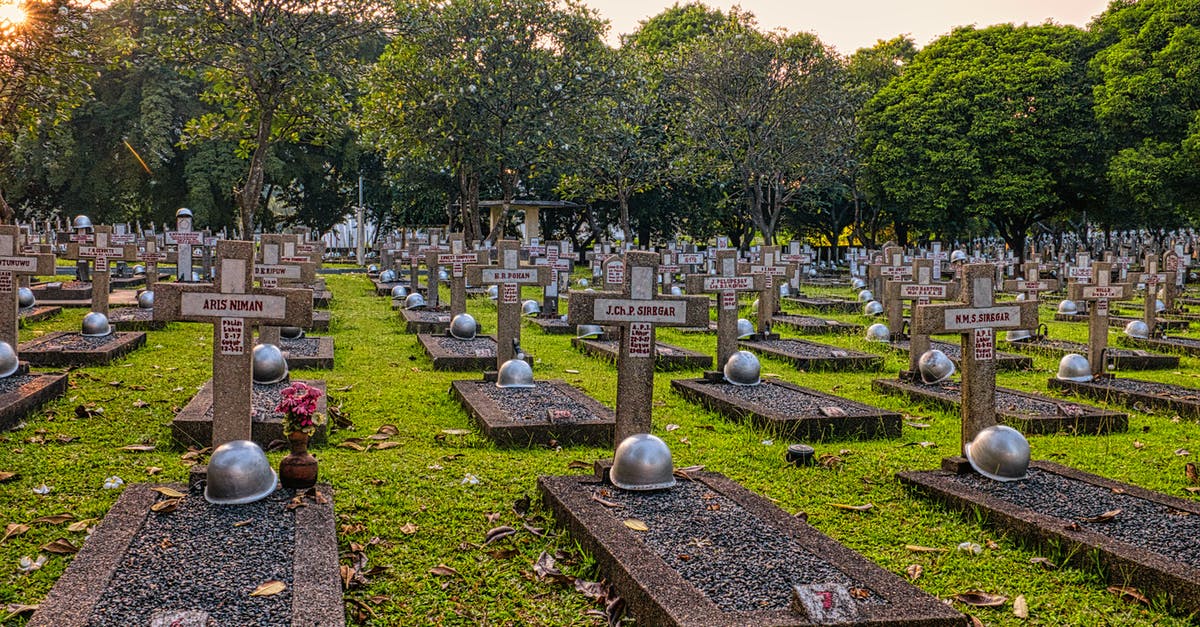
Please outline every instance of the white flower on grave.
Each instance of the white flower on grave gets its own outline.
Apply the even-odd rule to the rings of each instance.
[[[768,440],[763,440],[761,443],[766,446],[770,446],[773,445],[773,440],[767,439]]]
[[[23,572],[31,572],[39,569],[47,562],[47,556],[39,554],[36,560],[33,559],[28,556],[24,556],[19,559],[19,569]]]
[[[32,491],[37,494],[42,495],[48,494],[52,489],[51,487],[43,483],[37,487],[33,488]]]
[[[465,485],[476,485],[480,483],[480,478],[473,474],[466,474],[462,480],[461,483]]]
[[[115,489],[120,487],[124,485],[124,481],[118,476],[112,476],[106,478],[103,486],[104,489]]]
[[[982,547],[978,544],[970,542],[963,542],[957,545],[957,550],[977,555],[982,553]]]

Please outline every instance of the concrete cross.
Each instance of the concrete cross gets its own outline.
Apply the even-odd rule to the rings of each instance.
[[[658,268],[658,274],[661,278],[661,292],[669,295],[674,281],[674,275],[680,271],[680,267],[676,262],[676,253],[672,250],[661,253],[662,260]]]
[[[224,240],[217,243],[218,277],[219,285],[192,283],[166,283],[156,289],[154,316],[155,321],[175,321],[206,322],[214,325],[213,356],[213,437],[213,447],[229,441],[251,439],[252,393],[252,327],[260,325],[309,327],[312,319],[312,292],[306,289],[253,288],[254,242]]]
[[[1053,279],[1040,279],[1040,264],[1036,261],[1030,261],[1022,264],[1023,279],[1007,280],[1003,283],[1004,290],[1008,292],[1019,292],[1025,294],[1027,301],[1039,302],[1040,298],[1039,293],[1045,291],[1052,291],[1058,289],[1058,281]],[[1036,334],[1036,328],[1028,329],[1032,334]]]
[[[603,289],[607,291],[620,290],[625,283],[626,270],[626,263],[622,256],[618,255],[610,255],[603,261]]]
[[[19,316],[18,292],[19,284],[17,276],[53,275],[55,271],[55,259],[52,253],[23,253],[20,248],[21,235],[20,228],[14,225],[0,225],[0,340],[8,343],[14,352],[18,350]]]
[[[547,285],[551,279],[551,269],[545,265],[537,266],[520,264],[520,243],[515,240],[502,240],[497,243],[497,265],[466,265],[467,279],[473,285],[498,285],[497,312],[497,367],[515,357],[514,344],[520,340],[521,290],[522,285]]]
[[[467,282],[465,268],[469,265],[486,264],[488,259],[486,251],[468,252],[462,234],[451,234],[449,241],[449,252],[431,252],[430,255],[436,255],[435,263],[439,266],[446,266],[451,268],[450,277],[450,315],[454,316],[467,311],[466,286]]]
[[[994,303],[994,265],[986,264],[968,264],[961,269],[961,303],[918,305],[915,309],[913,319],[913,332],[928,335],[940,333],[957,333],[961,335],[962,398],[961,407],[961,443],[963,449],[982,430],[996,424],[995,379],[995,330],[1029,328],[1037,325],[1037,303],[1028,301],[999,304]]]
[[[655,295],[655,276],[660,257],[656,252],[630,251],[624,256],[628,266],[621,292],[572,292],[569,296],[568,322],[573,325],[596,324],[619,327],[620,343],[617,365],[617,396],[614,444],[618,444],[631,435],[650,432],[655,356],[655,326],[705,326],[708,322],[708,297],[703,295],[683,296]]]
[[[95,226],[92,244],[71,243],[68,247],[67,259],[89,260],[93,263],[92,274],[92,297],[91,310],[108,315],[108,309],[110,279],[109,262],[116,260],[136,260],[136,247],[132,245],[122,246],[113,246],[109,240],[112,233],[112,226]]]
[[[427,286],[426,301],[428,309],[435,309],[439,307],[440,296],[439,292],[440,284],[440,272],[441,264],[438,259],[441,253],[450,251],[449,246],[442,244],[442,229],[430,229],[428,245],[417,249],[424,255],[416,261],[423,261],[426,268]]]
[[[58,249],[67,254],[72,244],[77,246],[93,243],[94,237],[92,233],[93,227],[87,227],[85,228],[76,228],[71,233],[64,235],[60,233],[57,242],[60,244],[66,243],[66,247]],[[76,261],[76,280],[87,282],[91,280],[89,268],[90,265],[88,260],[79,258],[77,257],[67,257]]]
[[[1093,375],[1103,375],[1105,368],[1104,352],[1107,348],[1109,304],[1109,300],[1126,300],[1132,297],[1132,286],[1127,283],[1111,284],[1111,264],[1106,262],[1097,262],[1092,264],[1092,273],[1087,284],[1077,282],[1068,285],[1068,298],[1077,302],[1087,302],[1089,311],[1089,328],[1088,357]]]
[[[765,276],[760,274],[737,276],[737,257],[735,250],[720,250],[715,253],[718,275],[698,274],[685,275],[687,294],[717,293],[717,370],[721,369],[732,354],[738,350],[737,328],[738,310],[737,291],[763,291],[766,281]]]
[[[549,242],[547,245],[546,264],[552,271],[552,280],[544,287],[543,294],[542,317],[557,317],[559,308],[559,296],[562,289],[566,286],[578,255],[571,250],[570,241],[565,240],[560,242]]]
[[[893,338],[898,337],[901,333],[903,322],[903,299],[901,295],[900,284],[913,284],[914,269],[912,265],[906,265],[903,259],[903,250],[898,247],[888,247],[885,251],[885,263],[877,269],[883,280],[881,290],[873,294],[885,307],[888,321],[888,326]],[[939,298],[946,299],[946,293],[942,289]],[[932,280],[932,272],[930,277],[925,286]],[[931,288],[921,288],[927,291]]]
[[[933,260],[932,273],[932,279],[935,281],[940,281],[942,277],[942,264],[948,259],[948,255],[942,248],[942,243],[939,241],[932,241],[930,244],[930,250],[928,254],[929,258]]]
[[[812,254],[806,251],[802,252],[800,242],[796,241],[789,242],[789,249],[788,253],[779,255],[780,261],[791,264],[794,268],[790,282],[790,286],[798,290],[804,281],[804,274],[812,263]]]
[[[253,278],[264,288],[273,288],[284,287],[303,288],[314,283],[316,265],[308,260],[307,256],[284,256],[285,242],[290,241],[291,235],[263,234],[258,259],[253,268]],[[279,326],[263,324],[259,330],[259,342],[279,345],[281,338],[281,330]]]
[[[167,259],[167,253],[159,251],[156,238],[152,236],[145,239],[136,256],[137,260],[145,264],[145,281],[147,290],[153,290],[154,286],[158,279],[158,263]]]
[[[950,298],[948,286],[943,283],[934,283],[932,279],[935,262],[931,259],[918,258],[913,260],[912,273],[916,277],[910,281],[887,281],[885,287],[889,325],[893,338],[900,337],[903,324],[903,301],[913,301],[911,318],[915,313],[917,306],[929,304],[931,300],[946,300]],[[909,330],[909,373],[918,373],[918,363],[921,355],[930,349],[929,334],[917,333],[914,325],[910,323]]]
[[[744,274],[759,274],[765,276],[760,293],[757,320],[757,329],[760,334],[770,335],[773,317],[778,310],[779,280],[775,277],[787,277],[794,269],[794,265],[785,263],[780,263],[779,258],[780,250],[778,246],[762,246],[760,252],[759,264],[738,263],[738,272]]]
[[[176,216],[176,230],[166,233],[167,237],[177,245],[177,280],[183,282],[192,282],[192,246],[202,244],[202,233],[193,230],[193,221],[192,212],[185,208],[177,211]]]
[[[1157,291],[1160,284],[1169,286],[1175,279],[1175,272],[1158,272],[1158,262],[1155,254],[1148,254],[1145,258],[1143,270],[1138,279],[1146,285],[1143,312],[1143,319],[1148,328],[1148,333],[1153,336],[1157,321]]]
[[[1166,311],[1175,311],[1174,300],[1178,291],[1182,290],[1187,272],[1185,258],[1181,253],[1175,250],[1168,250],[1163,256],[1163,266],[1168,273],[1173,273],[1173,280],[1166,282],[1164,286],[1164,303]]]

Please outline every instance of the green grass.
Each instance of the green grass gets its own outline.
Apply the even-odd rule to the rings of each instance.
[[[536,475],[582,473],[567,468],[572,460],[590,461],[610,453],[605,448],[501,449],[476,435],[466,414],[446,393],[451,381],[478,374],[434,372],[414,336],[405,333],[387,299],[375,297],[363,275],[330,275],[336,359],[334,371],[301,371],[299,377],[326,379],[334,404],[354,422],[355,430],[333,432],[329,446],[318,450],[322,479],[335,487],[340,549],[362,545],[371,565],[387,566],[389,570],[347,593],[348,599],[372,599],[368,625],[595,625],[599,620],[584,613],[595,606],[572,589],[537,580],[531,567],[541,551],[565,553],[564,571],[591,579],[602,576],[570,537],[555,529],[545,539],[525,532],[483,549],[477,548],[488,529],[503,524],[521,527],[510,505],[523,496],[535,497],[535,525],[552,528],[546,512],[536,504]],[[803,373],[782,362],[763,358],[764,371],[792,382],[901,412],[929,429],[906,428],[900,440],[814,443],[819,453],[835,453],[845,460],[835,468],[792,469],[782,461],[787,440],[725,419],[680,399],[670,389],[670,379],[698,376],[699,371],[660,373],[655,376],[654,430],[672,446],[677,466],[700,464],[727,475],[793,513],[805,511],[812,525],[901,577],[910,564],[923,566],[917,586],[942,598],[975,589],[1028,599],[1030,620],[1014,618],[1011,606],[970,611],[987,624],[1100,625],[1185,625],[1186,617],[1171,616],[1161,604],[1131,605],[1109,593],[1095,561],[1084,556],[1080,566],[1062,566],[1062,552],[1041,552],[981,524],[979,517],[959,515],[908,494],[893,478],[898,470],[934,468],[958,448],[958,416],[871,392],[870,379],[894,376],[908,358],[854,337],[819,337],[815,340],[886,355],[882,373]],[[176,323],[164,331],[150,333],[146,347],[110,366],[73,370],[68,394],[28,420],[24,428],[0,435],[0,470],[19,474],[0,485],[0,524],[27,523],[38,517],[66,512],[82,518],[102,518],[119,494],[101,487],[106,476],[117,475],[127,481],[185,481],[187,469],[169,438],[169,419],[210,376],[211,325]],[[1034,456],[1188,499],[1180,447],[1200,453],[1200,430],[1193,421],[1172,422],[1172,416],[1130,412],[1130,432],[1101,437],[1033,436]],[[80,544],[85,536],[58,525],[33,524],[28,532],[0,544],[0,604],[41,601],[71,559],[52,555],[44,568],[26,575],[18,570],[18,560],[61,536]],[[535,374],[541,378],[564,378],[611,407],[617,395],[615,367],[571,349],[568,336],[551,336],[525,324],[521,345],[536,357]],[[1044,392],[1057,360],[1036,355],[1034,371],[999,374],[999,385]],[[337,444],[374,433],[383,424],[396,425],[402,447],[360,453]],[[1200,386],[1195,359],[1185,358],[1180,370],[1136,373],[1131,376]],[[712,353],[716,337],[660,330],[660,340]],[[77,328],[84,312],[70,309],[60,317],[22,330],[22,338],[53,330]],[[959,552],[912,553],[904,545],[952,548],[965,541],[994,546],[977,556]],[[495,330],[495,308],[478,298],[468,308],[490,330]],[[1049,322],[1053,337],[1084,340],[1084,326]],[[870,503],[875,507],[867,513],[845,512],[831,503]],[[152,453],[130,453],[118,448],[133,443],[155,443]],[[458,570],[460,577],[437,577],[428,572],[441,563]],[[90,403],[105,413],[79,419],[74,408]],[[1061,566],[1049,571],[1029,560],[1043,554]],[[43,482],[53,490],[43,497],[31,491]],[[471,429],[471,435],[444,435],[444,429]],[[830,315],[840,320],[865,322],[859,315]],[[476,486],[461,482],[468,473],[480,478]],[[935,447],[905,446],[918,441],[935,442]],[[1052,311],[1043,306],[1042,320],[1052,320]],[[409,522],[418,528],[414,534],[401,531]]]

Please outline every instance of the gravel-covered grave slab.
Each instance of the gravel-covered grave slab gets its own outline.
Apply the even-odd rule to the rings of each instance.
[[[459,371],[482,371],[496,368],[497,346],[495,337],[479,335],[470,340],[461,340],[445,334],[418,334],[417,338],[432,361],[435,370]]]
[[[279,347],[283,353],[290,369],[332,369],[334,365],[334,341],[332,337],[307,337],[291,339],[281,337],[279,341]]]
[[[737,386],[722,380],[702,378],[671,381],[672,388],[683,397],[734,420],[748,420],[757,427],[766,428],[783,436],[805,441],[853,438],[895,438],[901,435],[902,415],[782,381],[766,379],[758,386]]]
[[[1032,357],[997,351],[995,357],[997,370],[1024,370],[1033,368],[1033,361]],[[930,339],[930,348],[940,350],[950,358],[957,367],[961,367],[961,342],[955,342]],[[893,349],[906,354],[910,352],[910,342],[906,340],[900,340],[889,344]]]
[[[861,325],[846,323],[834,320],[796,314],[777,314],[772,317],[773,324],[796,330],[801,333],[810,334],[830,334],[853,335],[860,334],[864,330]]]
[[[1125,432],[1128,426],[1128,415],[1065,400],[1001,387],[996,387],[996,410],[999,421],[1028,434],[1039,434],[1063,432],[1085,435],[1100,435],[1112,432]],[[917,402],[924,402],[949,410],[958,410],[962,399],[960,382],[946,381],[934,384],[896,379],[877,379],[872,381],[872,388],[878,392],[903,396]]]
[[[855,300],[840,298],[810,297],[801,298],[797,297],[783,297],[782,303],[822,312],[831,312],[856,314],[861,313],[863,304]]]
[[[0,432],[19,426],[28,415],[45,403],[64,394],[68,387],[68,376],[64,374],[53,374],[31,373],[27,363],[22,363],[14,374],[0,379]]]
[[[265,449],[275,440],[286,440],[282,428],[282,415],[274,413],[274,408],[278,405],[281,390],[294,382],[299,381],[325,392],[327,384],[322,380],[302,380],[286,379],[277,383],[264,385],[256,384],[252,385],[252,403],[253,413],[251,429],[251,439]],[[210,446],[212,441],[213,386],[210,378],[172,421],[172,438],[182,447],[196,446],[201,447]],[[320,425],[312,438],[314,444],[324,443],[326,436],[326,425]],[[327,416],[327,395],[323,393],[318,402],[317,412]]]
[[[543,497],[558,521],[597,561],[601,572],[614,586],[639,624],[659,626],[808,625],[827,623],[792,605],[793,586],[813,586],[825,603],[823,611],[840,614],[837,624],[928,626],[967,625],[966,619],[951,607],[884,570],[800,520],[720,474],[696,471],[667,491],[624,492],[593,476],[542,476],[538,481]]]
[[[1141,339],[1128,337],[1122,334],[1119,341],[1127,345],[1143,349],[1150,349],[1194,356],[1200,356],[1200,339],[1196,339],[1177,336],[1171,336]]]
[[[529,323],[537,327],[543,332],[549,334],[564,335],[576,333],[576,327],[567,323],[566,320],[559,316],[549,317],[544,317],[536,316],[534,317],[523,317],[524,321]]]
[[[32,365],[58,367],[104,365],[145,345],[146,339],[146,332],[114,332],[106,336],[94,337],[84,336],[77,332],[60,331],[45,334],[20,344],[18,352],[21,358]]]
[[[62,311],[62,307],[56,306],[46,306],[35,304],[34,306],[20,309],[18,311],[19,321],[31,323],[43,321],[60,315]]]
[[[390,296],[393,288],[398,285],[402,285],[411,289],[410,282],[407,280],[386,282],[380,281],[376,278],[372,278],[371,280],[374,286],[376,296]],[[422,286],[418,291],[423,294],[425,293],[425,288]]]
[[[712,367],[713,356],[662,342],[656,342],[655,351],[655,368],[661,370],[708,368]],[[571,339],[572,345],[586,354],[616,362],[619,351],[619,341],[610,339],[593,339],[576,337]]]
[[[485,436],[501,445],[522,446],[555,446],[584,445],[608,446],[612,444],[615,422],[615,412],[562,380],[537,380],[534,388],[499,388],[491,380],[459,380],[452,382],[450,393],[463,405]]]
[[[1049,388],[1073,392],[1081,396],[1137,409],[1161,409],[1189,418],[1200,418],[1200,389],[1164,383],[1112,376],[1105,377],[1086,382],[1066,381],[1055,378],[1049,380]],[[1143,407],[1134,407],[1139,404]]]
[[[425,309],[409,310],[401,308],[399,316],[405,323],[405,328],[408,333],[418,334],[441,335],[447,331],[452,317],[448,310],[437,310]]]
[[[79,307],[90,306],[92,295],[92,286],[91,282],[72,281],[42,283],[31,287],[37,301],[46,305],[54,305],[70,307]],[[113,287],[110,282],[110,293]]]
[[[130,307],[116,307],[110,309],[108,316],[110,324],[118,331],[148,331],[165,329],[168,321],[154,321],[152,308]]]
[[[973,472],[962,457],[943,460],[943,470],[897,473],[901,483],[975,519],[981,512],[988,524],[1011,532],[1018,537],[1033,541],[1092,572],[1098,564],[1109,580],[1116,585],[1132,586],[1174,612],[1185,615],[1200,614],[1200,502],[1173,497],[1045,461],[1032,462],[1028,479],[1010,482],[996,482]]]
[[[1142,350],[1121,349],[1109,347],[1104,352],[1107,368],[1115,370],[1146,370],[1179,368],[1179,356],[1152,353]],[[1008,347],[1018,350],[1022,350],[1060,357],[1068,353],[1088,355],[1088,347],[1085,343],[1045,338],[1030,338],[1025,340],[1005,341]]]
[[[312,324],[304,329],[307,331],[318,332],[328,332],[330,327],[331,317],[331,312],[326,310],[312,312]]]
[[[313,308],[319,308],[326,309],[329,307],[332,300],[332,292],[327,289],[325,290],[313,290]]]
[[[884,360],[881,356],[849,349],[797,339],[751,339],[738,341],[741,347],[759,354],[791,362],[797,369],[808,370],[829,370],[833,371],[852,370],[877,370],[882,368]]]
[[[1176,331],[1189,329],[1190,321],[1185,320],[1156,318],[1156,327],[1163,330],[1171,330]],[[1079,322],[1087,324],[1089,320],[1089,316],[1085,313],[1072,315],[1055,313],[1054,318],[1055,321],[1068,322]],[[1135,317],[1108,316],[1108,318],[1108,326],[1114,327],[1124,328],[1128,323],[1134,320],[1141,320],[1141,316]]]
[[[331,488],[321,484],[315,492],[297,497],[304,505],[288,509],[297,492],[280,488],[260,502],[242,505],[213,505],[206,502],[200,489],[189,491],[182,484],[129,484],[27,624],[32,627],[115,627],[161,625],[227,625],[340,627],[345,624]],[[152,513],[151,506],[171,498],[154,490],[162,487],[186,494],[172,511]],[[286,586],[278,594],[250,596],[257,587],[273,580]]]

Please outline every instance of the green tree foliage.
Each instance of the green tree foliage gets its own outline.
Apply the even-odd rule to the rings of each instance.
[[[1032,224],[1061,212],[1080,212],[1096,204],[1102,178],[1097,164],[1098,130],[1092,111],[1092,87],[1086,68],[1091,52],[1087,35],[1074,27],[1001,25],[981,30],[961,27],[918,53],[910,65],[869,102],[862,115],[864,147],[869,157],[870,178],[882,204],[908,207],[912,221],[940,233],[945,226],[973,216],[988,220],[1018,254],[1023,254],[1025,236]]]

